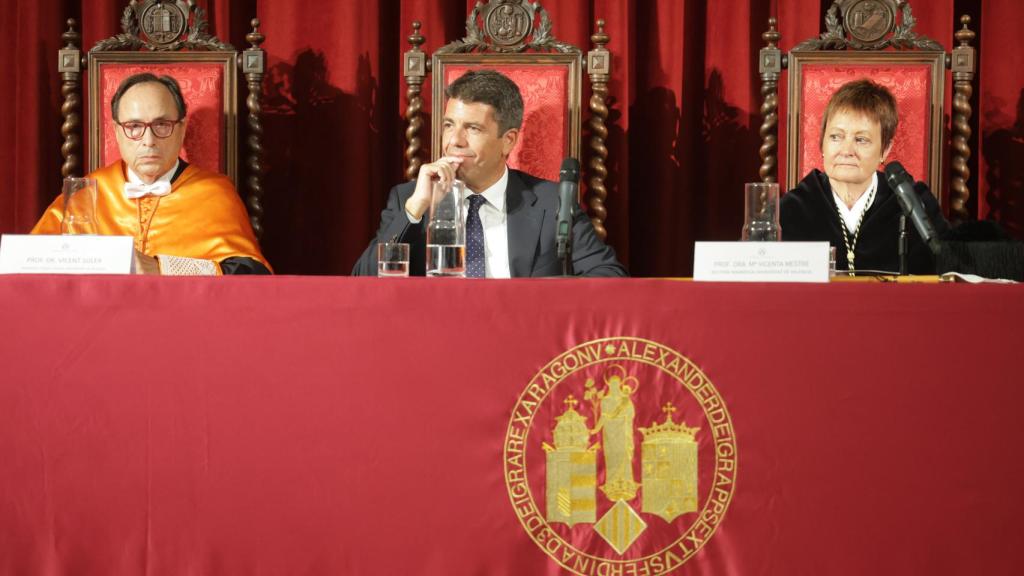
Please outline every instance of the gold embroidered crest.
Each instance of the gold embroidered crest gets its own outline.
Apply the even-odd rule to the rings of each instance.
[[[679,353],[651,340],[624,337],[602,339],[581,344],[553,359],[530,381],[513,410],[504,447],[506,482],[515,513],[532,539],[555,561],[574,573],[583,575],[625,573],[668,574],[683,564],[711,538],[724,515],[734,492],[737,467],[737,454],[731,419],[720,394],[699,368]]]

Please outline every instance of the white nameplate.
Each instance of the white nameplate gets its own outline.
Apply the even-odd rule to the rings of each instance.
[[[133,259],[133,239],[129,236],[69,235],[20,235],[4,234],[0,239],[0,274],[128,274],[132,272]]]
[[[762,282],[829,282],[829,261],[830,251],[828,242],[695,242],[694,281]]]

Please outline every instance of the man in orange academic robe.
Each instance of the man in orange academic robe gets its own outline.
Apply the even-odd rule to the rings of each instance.
[[[185,103],[175,79],[145,73],[126,78],[113,97],[112,109],[116,135],[122,159],[88,175],[98,183],[94,232],[103,235],[129,235],[134,238],[137,271],[181,275],[194,275],[270,273],[270,266],[261,253],[243,204],[228,177],[189,165],[179,157],[187,124]],[[63,197],[57,197],[33,229],[32,234],[60,234],[63,215]]]

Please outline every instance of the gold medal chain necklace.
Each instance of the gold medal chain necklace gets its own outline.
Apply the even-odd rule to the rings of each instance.
[[[845,221],[842,216],[841,208],[836,200],[837,213],[843,237],[844,244],[847,250],[848,270],[854,270],[855,248],[866,212],[872,204],[877,186],[873,186],[865,203],[864,209],[861,211],[857,225],[856,230],[853,234],[852,243],[850,240]]]

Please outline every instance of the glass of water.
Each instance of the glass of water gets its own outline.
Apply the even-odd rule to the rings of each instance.
[[[742,229],[741,240],[746,241],[776,241],[781,240],[781,228],[779,224],[779,188],[777,183],[756,182],[745,184],[745,223]]]
[[[377,246],[378,277],[409,277],[409,253],[410,245],[406,243],[388,242],[381,242]]]
[[[61,226],[61,233],[66,235],[81,234],[97,234],[95,215],[97,199],[97,184],[95,179],[66,177],[63,182],[62,196],[64,205],[63,218]]]
[[[434,182],[426,236],[427,240],[426,275],[431,276],[465,277],[465,223],[462,207],[462,200],[465,195],[465,184],[459,180],[455,180],[445,187],[440,181]]]

